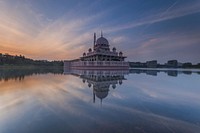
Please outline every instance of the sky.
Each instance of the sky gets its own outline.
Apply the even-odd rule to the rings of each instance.
[[[103,32],[103,36],[108,39],[111,48],[116,47],[118,51],[122,51],[127,58],[126,61],[139,61],[144,62],[150,60],[157,60],[161,63],[164,63],[172,59],[176,59],[181,62],[185,62],[200,63],[200,0],[122,0],[39,0],[0,0],[0,53],[8,53],[14,55],[24,55],[29,58],[47,60],[66,60],[80,57],[86,51],[93,46],[93,35],[95,31],[97,34],[97,38],[100,37],[101,29]]]

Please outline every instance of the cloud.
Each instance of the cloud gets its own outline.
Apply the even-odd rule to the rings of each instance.
[[[138,41],[135,45],[138,47],[129,48],[126,53],[127,53],[129,57],[134,57],[135,62],[136,61],[144,61],[157,59],[160,63],[164,63],[168,60],[173,59],[177,59],[182,62],[186,62],[188,61],[195,62],[199,62],[200,57],[198,53],[198,49],[200,48],[198,44],[200,41],[198,38],[199,35],[195,33],[187,34],[179,34],[171,32],[172,33],[168,33],[157,35],[153,35],[147,36],[142,40]]]
[[[111,49],[114,45],[117,49],[124,51],[124,54],[129,56],[132,61],[136,57],[138,60],[140,57],[145,58],[145,52],[152,55],[147,57],[157,57],[156,53],[152,53],[156,49],[160,50],[161,49],[168,48],[173,49],[170,40],[173,40],[179,43],[175,48],[181,44],[181,40],[189,43],[198,41],[197,39],[183,38],[179,41],[174,38],[170,35],[167,37],[163,37],[170,31],[159,31],[163,33],[155,33],[157,27],[153,27],[154,23],[162,22],[168,20],[172,20],[176,18],[200,12],[200,5],[198,1],[186,3],[176,2],[172,4],[164,9],[154,9],[159,13],[155,14],[151,13],[147,15],[141,14],[140,17],[131,22],[125,19],[126,20],[121,21],[121,16],[115,16],[116,11],[120,8],[116,5],[103,10],[99,10],[100,6],[108,6],[98,2],[101,1],[91,3],[87,8],[81,8],[88,4],[79,2],[75,7],[74,5],[55,17],[49,16],[49,14],[45,14],[47,10],[40,10],[34,5],[27,1],[23,3],[22,1],[15,1],[15,3],[11,3],[11,1],[1,1],[0,6],[0,52],[14,54],[22,54],[30,58],[39,59],[60,60],[77,58],[93,44],[93,32],[102,31],[109,35],[108,39],[111,45]],[[145,32],[140,33],[137,28],[144,26],[152,26],[153,30],[149,28],[147,33],[145,27]],[[51,10],[52,14],[56,15],[56,11]],[[128,12],[122,12],[123,15]],[[159,35],[163,34],[163,36]]]
[[[70,59],[75,58],[83,54],[80,54],[85,50],[87,45],[92,43],[88,42],[91,40],[92,41],[93,28],[90,27],[92,21],[102,16],[102,12],[95,15],[91,15],[87,17],[83,16],[78,17],[78,16],[73,17],[71,14],[66,14],[63,16],[54,20],[49,21],[48,17],[47,17],[41,13],[36,13],[36,9],[32,8],[27,4],[20,3],[20,8],[17,6],[12,7],[12,10],[10,10],[11,6],[10,4],[5,2],[1,5],[0,20],[0,39],[1,37],[0,46],[1,50],[0,52],[14,54],[23,54],[29,57],[37,59]],[[75,10],[69,11],[71,12]]]
[[[121,25],[116,26],[108,29],[106,32],[115,32],[117,31],[130,29],[146,25],[151,25],[151,24],[160,22],[185,16],[196,13],[200,12],[200,4],[199,2],[195,2],[187,4],[181,5],[181,3],[179,7],[178,2],[176,2],[171,5],[171,6],[167,8],[167,10],[161,12],[157,11],[159,13],[147,16],[142,16],[142,18],[132,22]],[[177,8],[174,7],[177,5]],[[171,9],[174,8],[173,10]]]

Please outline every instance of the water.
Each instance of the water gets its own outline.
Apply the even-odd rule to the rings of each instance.
[[[73,132],[90,133],[118,133],[127,132],[148,133],[200,133],[200,74],[198,71],[154,70],[142,70],[134,69],[129,71],[65,71],[63,75],[63,70],[29,70],[20,70],[0,69],[0,133],[69,133]]]

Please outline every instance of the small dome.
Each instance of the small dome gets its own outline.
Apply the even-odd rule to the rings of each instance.
[[[89,89],[91,86],[90,82],[88,85]]]
[[[120,50],[119,55],[120,56],[124,55],[123,54]]]
[[[101,37],[97,39],[96,43],[97,45],[100,44],[109,45],[109,43],[107,39],[103,37]]]
[[[114,51],[112,52],[116,52],[116,48],[114,46],[112,50]]]
[[[90,48],[87,50],[90,52],[92,52],[92,49]]]
[[[83,53],[83,56],[86,56],[86,53]]]
[[[113,84],[112,87],[114,90],[116,88],[116,84]]]

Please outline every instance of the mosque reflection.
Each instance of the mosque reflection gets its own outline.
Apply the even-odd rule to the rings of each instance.
[[[87,84],[89,88],[92,88],[93,90],[93,102],[95,103],[96,98],[100,99],[101,104],[102,104],[102,100],[107,97],[110,89],[114,89],[118,86],[116,85],[122,85],[124,79],[125,80],[126,80],[125,75],[129,74],[129,71],[127,70],[72,70],[64,73],[67,74],[71,74],[81,78],[83,83]]]
[[[157,74],[161,72],[165,73],[169,76],[177,77],[179,73],[180,74],[192,74],[192,72],[197,73],[199,72],[191,71],[172,70],[155,70],[139,69],[121,70],[77,70],[73,69],[69,70],[70,69],[65,69],[63,74],[67,74],[76,76],[80,78],[81,78],[83,83],[88,85],[89,88],[92,88],[93,92],[93,102],[95,103],[96,98],[100,99],[100,102],[107,97],[110,90],[111,89],[115,89],[118,85],[122,85],[124,79],[125,80],[126,80],[125,76],[129,74],[141,74],[143,73],[147,75],[157,76]]]
[[[104,99],[108,96],[109,92],[111,89],[115,89],[123,83],[123,80],[126,80],[125,76],[129,74],[144,74],[153,76],[157,76],[159,72],[160,73],[165,73],[169,76],[176,77],[179,75],[177,74],[183,74],[190,75],[193,73],[200,74],[200,72],[199,71],[175,70],[158,70],[154,69],[150,70],[146,69],[139,69],[119,70],[80,70],[70,69],[72,70],[64,69],[60,69],[40,68],[37,68],[33,69],[0,69],[0,82],[6,82],[9,80],[21,81],[25,79],[28,75],[29,76],[40,74],[63,74],[72,75],[80,78],[85,85],[86,83],[88,87],[92,89],[93,95],[93,102],[97,101],[97,100],[102,104],[103,99]]]

